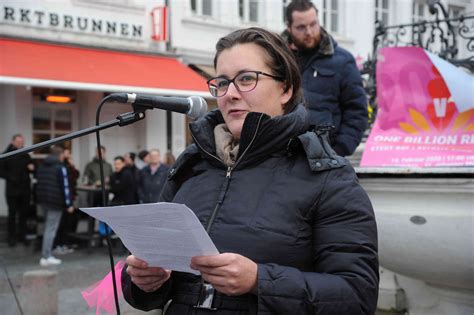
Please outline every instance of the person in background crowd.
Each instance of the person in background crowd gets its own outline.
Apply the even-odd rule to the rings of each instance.
[[[140,203],[153,203],[158,201],[164,182],[165,182],[168,170],[168,167],[160,163],[160,151],[157,149],[152,149],[149,153],[149,165],[143,168],[140,172],[140,177],[138,187],[138,194]]]
[[[126,167],[124,158],[120,156],[114,157],[114,171],[110,178],[110,191],[114,196],[112,200],[111,205],[115,206],[120,205],[127,205],[136,203],[136,191],[134,174],[131,169]]]
[[[171,152],[172,151],[167,151],[165,155],[163,160],[163,164],[169,167],[171,167],[176,161],[176,160],[174,156]]]
[[[75,211],[71,213],[66,211],[62,216],[61,220],[55,240],[56,246],[53,252],[58,255],[71,253],[75,250],[72,248],[73,244],[73,239],[68,235],[71,233],[75,233],[77,229],[77,225],[79,220],[79,211]],[[66,167],[68,173],[69,187],[73,204],[73,206],[77,198],[77,182],[79,178],[80,174],[79,170],[75,168],[75,166],[71,152],[69,149],[64,149],[64,164]]]
[[[136,154],[133,152],[127,152],[129,153],[125,153],[123,157],[124,159],[125,166],[131,166],[135,168],[136,168],[135,161]]]
[[[345,156],[351,155],[360,143],[368,123],[367,102],[366,94],[364,90],[361,77],[353,56],[347,51],[339,46],[336,42],[320,24],[317,9],[310,0],[294,0],[288,5],[286,10],[288,43],[291,47],[295,48],[294,52],[302,77],[302,84],[304,95],[309,111],[309,124],[313,126],[335,126],[329,133],[331,145],[338,155]]]
[[[140,174],[140,169],[136,166],[135,162],[135,158],[136,156],[134,152],[129,152],[125,154],[124,155],[124,160],[125,164],[124,168],[133,175],[133,184],[130,189],[133,189],[134,191],[135,196],[132,203],[130,204],[134,204],[138,203],[139,198],[138,197],[138,185]]]
[[[83,180],[84,185],[89,186],[101,187],[100,173],[99,152],[97,148],[96,155],[92,161],[87,164],[84,171]],[[109,184],[110,176],[113,172],[112,167],[106,160],[106,148],[103,146],[100,147],[101,152],[103,169],[104,174],[105,184],[107,185]],[[102,195],[100,191],[96,191],[98,192],[93,192],[92,201],[93,204],[90,206],[102,206]]]
[[[26,225],[28,210],[30,205],[31,189],[30,174],[34,171],[35,167],[30,156],[25,153],[8,160],[0,161],[0,176],[6,180],[5,194],[8,207],[8,244],[11,247],[16,245],[17,240],[26,243],[25,235],[26,231]],[[3,153],[6,153],[20,149],[24,147],[24,137],[20,134],[15,134],[12,138],[11,142]]]
[[[64,149],[58,146],[51,147],[51,153],[39,167],[37,173],[37,202],[44,211],[45,219],[45,224],[42,245],[42,256],[39,263],[43,266],[59,265],[62,261],[52,255],[52,247],[61,218],[64,211],[71,213],[74,211],[67,170],[64,164]]]
[[[149,266],[147,262],[133,255],[128,256],[122,274],[122,290],[125,298],[132,306],[147,311],[167,306],[166,315],[195,314],[236,315],[275,314],[350,315],[375,314],[378,290],[377,228],[373,211],[368,195],[359,184],[356,173],[348,161],[334,152],[321,134],[308,130],[307,111],[301,101],[300,76],[296,62],[282,38],[261,28],[236,30],[218,41],[214,61],[216,76],[208,81],[210,93],[217,98],[217,108],[189,125],[194,141],[179,157],[168,177],[159,201],[185,204],[194,212],[221,254],[191,257],[190,265],[198,274],[167,270],[161,266]],[[151,230],[156,224],[149,222],[143,226]]]
[[[149,151],[145,150],[143,150],[139,152],[138,156],[138,160],[136,161],[136,165],[138,169],[142,169],[148,165],[149,163]]]
[[[100,172],[99,153],[96,149],[96,155],[93,160],[88,163],[85,168],[83,178],[83,184],[90,186],[97,186],[97,187],[101,185],[100,176]],[[103,163],[104,177],[107,185],[110,177],[113,171],[111,164],[106,161],[106,148],[103,146],[100,147]]]

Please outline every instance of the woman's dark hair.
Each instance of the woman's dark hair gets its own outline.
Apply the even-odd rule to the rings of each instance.
[[[275,33],[270,32],[261,28],[253,27],[252,28],[242,29],[233,32],[219,40],[216,45],[216,52],[214,60],[214,69],[216,67],[219,56],[223,50],[229,49],[236,45],[251,43],[262,47],[269,57],[265,62],[272,71],[275,76],[283,77],[285,85],[284,90],[286,92],[292,88],[293,94],[284,107],[284,115],[290,112],[302,101],[301,84],[301,78],[299,70],[294,57],[287,45],[281,37]]]

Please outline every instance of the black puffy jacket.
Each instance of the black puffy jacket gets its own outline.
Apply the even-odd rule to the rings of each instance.
[[[51,155],[49,155],[39,167],[36,174],[37,182],[36,188],[37,202],[40,205],[50,210],[62,211],[71,206],[72,206],[72,198],[69,186],[69,181],[66,166],[60,161],[58,157]]]
[[[166,179],[168,168],[166,165],[160,164],[160,165],[154,174],[152,174],[150,166],[145,167],[139,171],[138,186],[137,188],[138,192],[138,197],[141,203],[153,203],[158,201]]]
[[[237,161],[233,168],[227,168],[217,156],[215,150],[213,128],[224,120],[217,109],[189,126],[196,143],[186,149],[169,173],[169,177],[162,194],[162,200],[185,204],[192,209],[205,227],[210,226],[210,236],[219,251],[238,253],[258,263],[258,294],[229,297],[219,293],[214,305],[218,310],[212,314],[345,314],[371,314],[375,312],[378,290],[377,230],[371,203],[359,184],[354,170],[344,158],[335,155],[328,144],[313,132],[306,132],[306,110],[301,104],[290,114],[273,118],[261,113],[248,113],[244,124]],[[145,293],[131,282],[125,267],[122,273],[122,286],[125,298],[132,306],[144,310],[163,307],[168,300],[173,299],[166,314],[191,314],[197,300],[199,276],[173,271],[171,278],[157,292]],[[197,309],[195,314],[210,314]]]
[[[7,196],[24,196],[24,198],[30,198],[31,188],[30,176],[30,172],[28,169],[28,164],[32,164],[33,162],[29,154],[21,154],[17,156],[8,160],[0,161],[0,176],[6,180],[6,186],[5,191]],[[11,152],[17,150],[11,143],[3,153]]]
[[[323,31],[325,47],[318,49],[309,55],[297,57],[302,77],[302,85],[304,92],[304,97],[309,110],[309,124],[314,125],[334,125],[334,129],[330,134],[331,143],[335,151],[342,156],[350,155],[354,152],[361,140],[368,123],[367,102],[366,94],[363,87],[360,73],[357,67],[353,56],[346,50],[340,47],[332,37]]]

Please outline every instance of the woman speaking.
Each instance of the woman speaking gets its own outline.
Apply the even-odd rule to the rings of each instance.
[[[193,257],[190,267],[200,272],[201,276],[149,266],[146,262],[132,255],[128,256],[123,270],[122,287],[126,300],[134,307],[144,310],[166,308],[165,315],[200,314],[375,314],[378,286],[377,231],[371,203],[359,184],[354,170],[345,159],[336,155],[325,140],[324,132],[307,131],[305,106],[301,104],[300,75],[291,52],[279,36],[259,28],[250,28],[233,32],[217,42],[214,63],[217,76],[208,81],[210,93],[217,98],[218,108],[189,126],[195,142],[183,152],[171,169],[160,200],[184,204],[195,212],[221,254]]]

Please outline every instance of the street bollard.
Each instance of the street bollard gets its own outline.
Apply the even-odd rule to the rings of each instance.
[[[32,314],[43,315],[54,315],[58,313],[58,296],[57,275],[57,271],[45,270],[34,270],[32,271],[28,271],[23,274],[23,282],[19,294],[20,304],[23,310],[23,314],[28,315]]]

